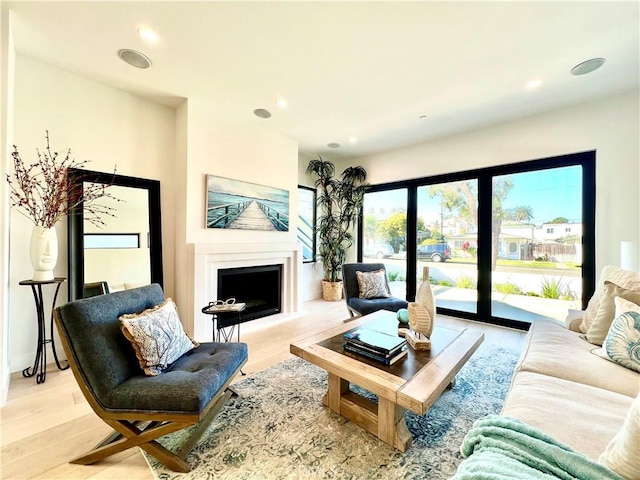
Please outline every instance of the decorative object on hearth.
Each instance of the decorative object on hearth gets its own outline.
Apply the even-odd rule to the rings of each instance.
[[[435,306],[435,302],[429,281],[429,267],[424,267],[423,272],[423,279],[416,295],[416,302],[410,302],[408,306],[410,330],[405,335],[410,346],[417,350],[429,350],[431,347],[430,337],[433,330],[436,310]]]
[[[367,187],[366,179],[367,173],[363,167],[359,166],[346,168],[342,173],[340,179],[335,177],[335,167],[332,162],[323,160],[319,155],[318,159],[312,159],[307,166],[306,173],[317,177],[314,183],[318,190],[317,203],[319,210],[316,231],[319,240],[318,255],[322,262],[324,270],[324,276],[322,281],[323,299],[336,302],[342,298],[342,289],[341,268],[346,258],[346,252],[353,244],[354,238],[352,232],[352,228],[360,213]]]
[[[79,202],[84,202],[85,219],[98,226],[105,225],[102,216],[115,216],[114,208],[94,203],[98,199],[106,197],[115,198],[105,189],[110,185],[74,185],[68,180],[67,172],[69,168],[83,168],[89,161],[78,161],[70,156],[72,150],[68,149],[64,157],[51,150],[48,131],[46,131],[46,147],[42,152],[36,149],[38,160],[34,163],[26,165],[19,153],[17,146],[13,146],[12,158],[13,162],[13,173],[5,176],[9,185],[11,206],[17,208],[18,212],[31,220],[34,225],[31,237],[30,250],[30,257],[34,270],[32,281],[52,281],[54,277],[53,271],[57,262],[58,246],[55,224],[63,217],[69,214]]]

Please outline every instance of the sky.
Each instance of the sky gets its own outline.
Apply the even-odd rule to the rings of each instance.
[[[513,186],[503,203],[503,208],[513,208],[519,206],[530,206],[534,217],[532,223],[538,225],[549,222],[558,217],[565,217],[571,222],[581,222],[582,214],[582,174],[580,166],[567,167],[508,175],[513,182]],[[384,208],[387,212],[395,207],[406,208],[406,190],[396,190],[392,191],[371,193],[366,195],[364,213],[368,213],[371,206],[377,212]],[[440,202],[437,197],[430,199],[423,188],[419,188],[419,215],[428,223],[438,220],[440,215]]]

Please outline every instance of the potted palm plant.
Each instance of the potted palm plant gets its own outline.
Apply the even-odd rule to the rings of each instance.
[[[306,173],[317,178],[314,183],[318,191],[317,204],[320,208],[316,226],[316,233],[318,237],[318,256],[321,260],[324,270],[324,276],[322,281],[323,299],[336,302],[342,298],[342,290],[341,267],[345,260],[347,249],[353,245],[354,238],[352,228],[360,213],[367,187],[366,178],[367,174],[365,169],[360,166],[346,168],[339,178],[335,178],[335,167],[332,162],[323,160],[321,156],[317,159],[312,159],[307,166]]]

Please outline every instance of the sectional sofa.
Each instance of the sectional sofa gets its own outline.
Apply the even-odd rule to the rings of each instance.
[[[627,315],[631,320],[636,319],[636,328],[640,327],[640,274],[606,266],[602,273],[596,291],[586,310],[570,312],[565,324],[550,320],[537,320],[532,323],[503,408],[502,417],[512,417],[538,429],[591,460],[608,467],[626,479],[640,479],[640,372],[640,342],[635,345],[636,366],[623,365],[608,356],[606,340],[615,321],[618,326],[622,314],[628,311],[637,311],[639,316]],[[640,330],[636,330],[636,343],[640,338]]]

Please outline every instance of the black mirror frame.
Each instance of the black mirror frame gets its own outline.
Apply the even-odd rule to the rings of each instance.
[[[83,182],[89,182],[144,189],[148,190],[150,265],[151,283],[163,284],[162,242],[160,192],[160,181],[79,169],[69,169],[67,173],[69,182],[81,190]],[[68,238],[68,300],[72,301],[84,298],[84,226],[83,203],[80,203],[69,212],[67,228]]]

